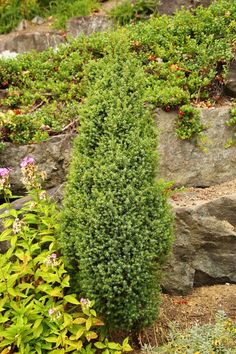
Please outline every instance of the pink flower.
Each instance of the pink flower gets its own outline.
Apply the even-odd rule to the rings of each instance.
[[[55,308],[50,308],[48,311],[49,316],[51,317],[51,321],[54,320],[52,321],[58,320],[61,316],[61,312],[59,311]]]
[[[91,301],[89,299],[81,298],[80,301],[81,305],[85,307],[85,308],[89,308],[91,305]]]
[[[20,167],[24,168],[25,167],[29,164],[33,164],[35,161],[33,157],[28,157],[28,156],[24,158],[20,164]]]
[[[48,311],[48,313],[50,316],[54,314],[56,311],[54,308],[50,308]]]
[[[52,253],[52,254],[47,256],[45,260],[45,263],[47,267],[54,267],[58,265],[59,263],[57,259],[57,255],[56,253]]]
[[[5,177],[9,175],[10,171],[10,169],[8,168],[0,168],[0,177]]]

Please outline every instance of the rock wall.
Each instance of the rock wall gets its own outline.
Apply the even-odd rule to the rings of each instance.
[[[233,137],[234,128],[226,126],[226,122],[229,118],[229,107],[222,107],[211,109],[201,109],[201,120],[206,129],[203,133],[202,139],[180,140],[175,133],[175,125],[177,117],[175,113],[166,113],[160,110],[156,111],[156,119],[158,127],[160,131],[160,142],[159,146],[160,160],[160,176],[168,180],[172,180],[176,186],[188,186],[205,187],[221,183],[233,179],[236,175],[236,146],[226,149],[224,146],[228,140]]]
[[[21,179],[20,161],[26,156],[30,156],[34,157],[39,169],[46,172],[47,176],[45,183],[45,188],[49,189],[57,186],[64,182],[66,176],[71,155],[71,149],[74,136],[73,134],[65,134],[49,138],[47,141],[36,144],[20,146],[9,143],[7,143],[4,149],[0,154],[0,167],[3,166],[8,167],[12,169],[11,176],[11,187],[15,195],[24,195],[25,191]]]
[[[226,125],[226,122],[229,117],[229,107],[223,107],[214,109],[201,109],[201,118],[203,123],[207,128],[204,133],[204,148],[198,144],[195,138],[189,141],[180,140],[175,133],[176,114],[163,112],[162,110],[157,110],[155,116],[158,128],[160,132],[159,141],[159,145],[160,165],[158,177],[173,181],[175,186],[183,186],[206,187],[228,181],[236,178],[236,145],[225,150],[224,145],[228,139],[232,137],[234,129]],[[22,186],[20,179],[20,173],[19,162],[26,156],[34,156],[40,169],[46,170],[48,177],[46,183],[47,188],[55,187],[64,181],[70,157],[70,153],[74,134],[66,134],[53,137],[42,143],[22,146],[17,146],[13,144],[7,143],[5,149],[0,154],[0,167],[11,167],[14,171],[12,174],[12,187],[15,193],[23,193]]]
[[[164,289],[170,293],[185,294],[191,291],[193,287],[208,284],[231,282],[236,282],[236,147],[225,149],[224,145],[228,138],[232,137],[233,129],[224,124],[229,117],[229,106],[215,109],[202,109],[201,114],[202,121],[208,128],[205,132],[205,146],[207,152],[197,145],[196,138],[189,141],[182,141],[177,138],[174,130],[176,118],[176,114],[157,110],[155,116],[160,133],[159,141],[160,171],[158,177],[173,181],[178,186],[190,186],[190,190],[172,196],[171,200],[176,222],[175,229],[175,240],[173,248],[173,253],[168,262],[166,270],[166,276],[163,282]],[[39,144],[18,146],[9,143],[0,155],[0,167],[9,167],[13,169],[11,179],[13,189],[16,194],[24,194],[21,178],[19,163],[26,156],[34,156],[39,169],[47,172],[46,188],[56,188],[65,180],[71,155],[71,149],[74,135],[67,134],[53,137]],[[205,187],[219,184],[205,189],[192,187]]]

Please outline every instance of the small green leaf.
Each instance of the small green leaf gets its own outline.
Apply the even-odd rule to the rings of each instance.
[[[107,349],[103,351],[102,354],[110,354],[109,350]]]
[[[86,321],[86,329],[88,332],[91,327],[92,325],[92,319],[90,316]]]
[[[67,302],[78,305],[81,303],[76,299],[75,295],[71,295],[73,294],[64,296],[64,300]]]
[[[98,342],[94,343],[95,347],[99,349],[105,349],[106,347],[106,345],[101,342]]]
[[[127,336],[123,341],[122,345],[124,346],[124,345],[128,344],[129,338]]]
[[[73,319],[71,315],[67,313],[66,314],[65,312],[63,316],[64,320],[61,326],[60,327],[61,330],[67,327],[71,326],[72,322],[73,324]]]
[[[37,328],[33,330],[33,331],[35,338],[39,338],[42,333],[44,328],[42,324],[40,324]]]
[[[77,332],[75,336],[76,339],[78,339],[84,334],[85,330],[85,328],[83,327],[81,328],[77,331]]]
[[[93,309],[91,309],[90,312],[95,318],[97,315],[95,310]]]
[[[122,346],[123,351],[128,352],[133,350],[132,347],[128,344]]]
[[[8,321],[9,320],[9,316],[8,318],[7,315],[2,316],[1,314],[0,316],[0,323],[4,323]]]
[[[72,322],[75,324],[82,324],[86,322],[86,319],[81,317],[77,318]]]
[[[83,345],[83,344],[82,340],[79,340],[77,344],[77,348],[75,348],[79,351],[82,349]]]
[[[89,331],[86,335],[86,340],[87,338],[88,342],[92,339],[96,339],[98,336],[98,334],[92,331]]]
[[[114,350],[121,350],[122,348],[122,346],[118,343],[113,342],[109,342],[108,344],[108,348]]]
[[[63,297],[63,295],[62,290],[58,287],[53,289],[49,291],[48,290],[48,294],[53,297]]]
[[[10,227],[13,223],[13,219],[11,218],[10,218],[4,221],[4,228],[6,228]]]
[[[0,240],[1,242],[5,241],[10,240],[10,236],[8,236],[12,234],[12,230],[7,228],[7,229],[4,230],[0,235]]]
[[[16,245],[16,244],[18,237],[19,236],[16,235],[12,236],[10,240],[11,246],[12,247],[14,248]]]
[[[46,341],[52,343],[56,343],[57,341],[57,337],[51,337],[53,336],[45,338]]]

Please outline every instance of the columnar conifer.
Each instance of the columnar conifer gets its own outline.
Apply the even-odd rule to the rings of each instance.
[[[159,284],[158,277],[160,266],[169,250],[172,236],[172,219],[162,186],[157,181],[157,134],[154,122],[144,103],[143,96],[145,85],[145,74],[135,58],[126,50],[117,48],[100,61],[89,63],[86,87],[87,96],[81,111],[81,123],[78,136],[75,140],[72,162],[65,193],[64,210],[62,217],[62,246],[67,260],[73,267],[73,273],[79,285],[78,290],[82,296],[95,300],[95,305],[110,326],[128,329],[146,326],[156,318],[158,307]]]

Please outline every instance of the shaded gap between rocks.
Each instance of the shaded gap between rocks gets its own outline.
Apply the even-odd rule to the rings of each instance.
[[[205,285],[209,286],[213,285],[229,283],[232,284],[236,284],[236,282],[232,282],[227,276],[219,277],[213,277],[206,273],[200,270],[196,270],[195,273],[193,285],[194,289],[196,287],[206,286]]]

